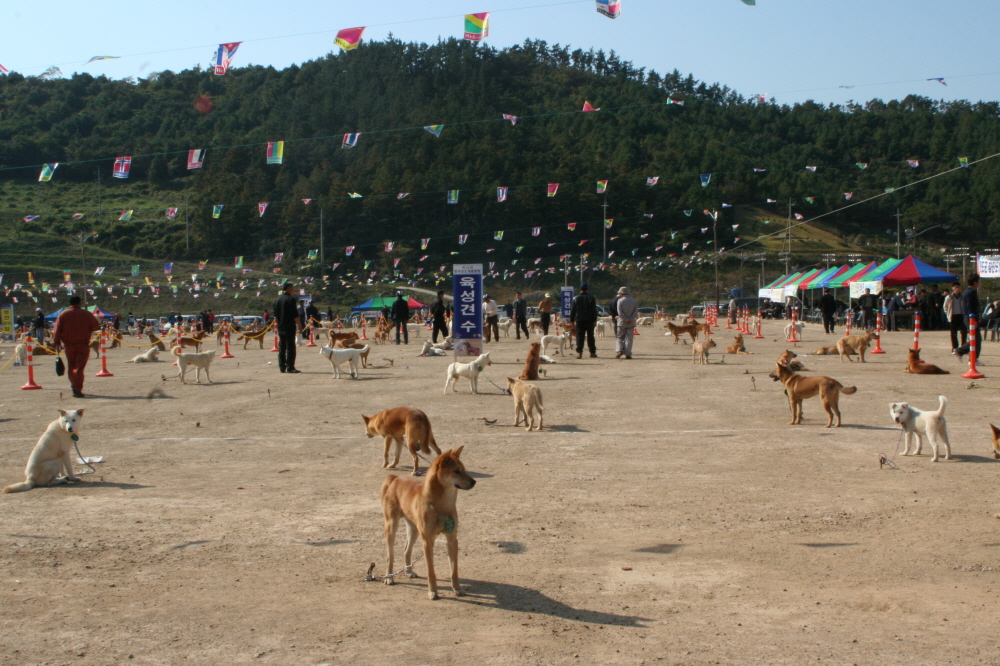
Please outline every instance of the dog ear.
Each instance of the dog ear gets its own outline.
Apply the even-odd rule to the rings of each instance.
[[[367,426],[370,421],[371,417],[367,416],[366,416],[362,414],[362,417]]]
[[[77,411],[77,415],[81,417],[83,416],[84,410],[85,409],[79,409],[75,411]]]
[[[459,458],[461,453],[464,448],[464,444],[453,451],[453,454],[454,458],[458,459]]]
[[[57,411],[59,412],[61,416],[65,416],[67,415],[67,411],[63,409],[58,409]]]
[[[999,429],[995,426],[993,424],[989,424],[992,432],[995,439],[1000,438],[1000,429]]]

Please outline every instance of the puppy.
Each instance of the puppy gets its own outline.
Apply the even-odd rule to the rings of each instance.
[[[342,363],[347,362],[349,367],[351,377],[356,378],[360,376],[359,363],[361,354],[369,351],[369,346],[366,346],[361,349],[347,348],[349,349],[339,349],[328,346],[323,346],[319,353],[330,361],[334,369],[334,378],[339,379],[342,374],[340,368]]]
[[[804,400],[819,395],[822,404],[829,417],[827,428],[832,427],[834,413],[837,418],[837,427],[841,426],[841,414],[839,408],[839,397],[840,393],[851,395],[857,391],[856,387],[845,387],[839,382],[829,377],[819,376],[805,377],[794,372],[789,367],[778,362],[774,371],[768,375],[775,381],[779,381],[785,386],[785,390],[788,396],[792,417],[791,425],[801,424],[803,413],[802,404]]]
[[[945,452],[945,460],[951,460],[951,452],[944,413],[947,403],[945,396],[939,396],[939,407],[936,412],[922,411],[911,406],[907,403],[894,403],[890,405],[890,415],[896,424],[900,425],[904,432],[904,448],[903,455],[920,455],[924,439],[929,440],[933,454],[930,462],[937,462],[939,458],[939,444],[943,444]],[[912,454],[910,452],[910,446],[914,439],[916,440]]]
[[[430,340],[425,340],[421,351],[417,356],[444,356],[447,352],[443,349],[434,347]]]
[[[931,375],[950,374],[950,372],[932,364],[926,363],[920,361],[920,354],[919,350],[911,349],[908,352],[907,366],[904,372],[914,374]]]
[[[25,469],[25,481],[7,486],[3,489],[3,494],[29,490],[37,486],[48,486],[60,484],[70,481],[79,481],[78,477],[74,475],[71,456],[84,411],[83,409],[69,411],[59,409],[60,417],[49,424],[31,453]],[[60,472],[65,472],[65,476],[59,477]]]
[[[551,345],[557,347],[554,353],[564,355],[566,340],[563,336],[546,335],[541,338],[542,355],[548,355],[548,349]]]
[[[407,576],[416,577],[412,570],[412,549],[420,535],[427,568],[428,596],[430,600],[438,600],[437,581],[433,562],[435,537],[444,532],[447,542],[447,550],[451,568],[451,584],[456,596],[462,596],[458,573],[458,544],[457,539],[458,521],[456,505],[457,491],[474,488],[476,482],[466,471],[460,457],[463,447],[445,452],[435,459],[423,480],[397,475],[388,475],[383,482],[380,494],[383,507],[387,557],[387,576],[384,580],[387,585],[393,585],[394,543],[400,517],[406,522],[406,543],[404,549],[404,560]]]
[[[460,377],[467,377],[470,382],[472,393],[477,395],[478,391],[478,377],[484,368],[491,365],[490,352],[486,352],[474,360],[470,363],[453,363],[449,365],[447,372],[444,393],[446,396],[449,385],[452,385],[453,391],[457,392],[457,379]]]
[[[710,349],[716,347],[716,343],[710,338],[704,341],[699,341],[692,343],[692,364],[699,364],[697,363],[708,364],[708,354]]]
[[[147,352],[137,355],[130,360],[122,362],[124,363],[137,363],[160,362],[158,358],[159,350],[155,347],[151,347]]]
[[[790,338],[793,326],[795,328],[797,337],[801,339],[804,328],[805,323],[801,321],[797,321],[793,323],[790,323],[784,327],[784,335],[786,339]]]
[[[786,350],[778,357],[777,362],[786,366],[794,372],[807,371],[807,370],[801,362],[792,360],[798,356],[790,350]]]
[[[541,345],[537,342],[532,342],[528,354],[525,360],[524,368],[519,376],[520,379],[530,381],[539,380],[538,369],[540,363]]]
[[[362,415],[368,437],[383,436],[385,444],[383,468],[396,468],[399,462],[404,438],[408,449],[413,457],[413,476],[419,475],[419,451],[429,455],[432,449],[438,457],[441,452],[436,443],[428,417],[420,410],[408,407],[398,407],[385,410],[371,417]],[[394,462],[389,463],[389,453],[393,441],[396,445]]]
[[[856,335],[846,336],[837,341],[836,345],[841,357],[842,363],[845,358],[853,362],[848,351],[850,349],[856,352],[860,358],[860,362],[865,362],[865,353],[870,342],[874,337],[874,333],[870,331],[860,335]]]
[[[209,372],[209,367],[215,357],[215,350],[193,353],[183,353],[183,346],[176,346],[171,349],[171,354],[177,358],[178,370],[178,376],[182,383],[186,383],[185,376],[189,366],[193,366],[196,371],[196,383],[200,383],[200,372],[204,370],[209,383],[212,383]]]
[[[161,338],[155,335],[151,328],[147,328],[146,334],[151,343],[153,343],[158,350],[162,352],[166,352],[167,350],[165,345]]]
[[[515,427],[519,425],[522,412],[527,426],[526,430],[531,431],[534,424],[534,414],[538,413],[538,422],[537,431],[541,430],[543,423],[543,404],[541,391],[539,387],[525,383],[517,378],[508,377],[507,391],[513,396],[515,404]]]
[[[734,335],[734,343],[725,349],[727,354],[752,354],[746,351],[743,340],[742,334]]]
[[[836,346],[823,346],[814,351],[812,355],[836,355],[840,353]],[[849,355],[854,353],[852,348],[847,348],[846,350]]]

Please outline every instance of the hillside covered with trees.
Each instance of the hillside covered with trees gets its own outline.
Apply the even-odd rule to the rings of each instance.
[[[751,224],[758,210],[783,219],[789,206],[807,219],[944,170],[1000,152],[1000,106],[995,102],[940,103],[921,97],[848,106],[764,103],[678,73],[657,74],[607,54],[533,42],[502,50],[452,39],[428,46],[389,39],[279,71],[259,66],[231,69],[225,77],[198,70],[159,73],[142,80],[118,81],[81,74],[65,80],[9,75],[0,79],[0,222],[8,231],[57,234],[99,232],[96,244],[114,253],[160,260],[190,261],[239,257],[265,264],[279,251],[300,265],[308,250],[320,247],[320,210],[325,263],[390,270],[396,258],[404,269],[466,257],[499,261],[553,259],[566,252],[600,252],[605,199],[617,256],[678,253],[712,249],[701,229],[712,223],[700,211],[720,208],[720,247],[780,230],[780,224]],[[945,225],[923,237],[938,244],[1000,243],[1000,169],[988,161],[823,218],[819,226],[876,251],[895,242],[893,215],[899,207],[906,227]],[[112,164],[117,155],[133,156],[129,179],[111,179]],[[285,140],[283,164],[266,164],[265,144]],[[190,149],[207,149],[203,169],[186,168]],[[38,183],[40,166],[60,162],[51,182]],[[355,148],[342,149],[343,134],[361,132]],[[498,203],[496,187],[509,187],[507,201]],[[561,183],[556,197],[546,196],[548,183]],[[173,222],[164,217],[169,205],[180,209]],[[596,193],[598,180],[609,180],[606,195]],[[447,204],[449,190],[459,190],[458,204]],[[130,221],[117,220],[123,209],[135,209]],[[601,111],[581,114],[585,100]],[[443,124],[439,138],[424,129]],[[257,203],[270,202],[262,217]],[[515,126],[501,114],[520,117]],[[700,174],[713,174],[703,187]]]

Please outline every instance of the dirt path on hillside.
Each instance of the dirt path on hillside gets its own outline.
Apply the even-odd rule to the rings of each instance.
[[[299,348],[301,375],[279,375],[270,351],[234,349],[236,359],[215,361],[212,385],[179,385],[170,364],[124,365],[136,351],[111,351],[112,379],[87,378],[87,400],[74,401],[48,359],[40,359],[39,391],[19,391],[25,370],[11,367],[0,375],[0,483],[19,481],[30,449],[60,407],[87,407],[80,450],[106,459],[80,484],[0,496],[0,664],[645,664],[883,664],[1000,663],[996,639],[1000,614],[1000,463],[991,456],[988,422],[1000,416],[1000,377],[981,381],[991,387],[971,390],[959,375],[923,377],[902,373],[909,333],[886,335],[886,355],[850,365],[833,356],[804,358],[808,368],[859,388],[841,399],[845,427],[830,430],[817,399],[806,401],[804,426],[791,427],[783,389],[766,377],[781,349],[779,323],[767,323],[765,340],[746,339],[753,356],[712,355],[710,366],[692,366],[689,346],[674,345],[659,329],[642,329],[632,362],[613,359],[613,338],[599,338],[599,359],[560,360],[542,381],[546,429],[539,434],[512,427],[513,401],[484,380],[477,396],[461,381],[458,394],[442,395],[447,358],[416,358],[420,345],[376,347],[360,380],[333,380],[329,363],[312,349]],[[456,599],[443,579],[441,601],[427,601],[423,577],[391,587],[363,581],[370,561],[385,569],[380,506],[381,441],[365,438],[360,415],[407,404],[427,411],[443,449],[465,444],[464,460],[479,482],[459,497],[460,574],[468,596]],[[893,456],[899,437],[888,416],[887,403],[900,400],[933,409],[945,394],[955,461],[931,463],[928,456],[895,458],[896,469],[879,469],[878,454]],[[519,371],[527,344],[510,337],[493,346],[496,362],[486,375],[498,384]],[[922,334],[925,360],[961,372],[942,331]],[[834,341],[809,325],[799,352]],[[985,375],[1000,374],[997,346],[987,343]],[[443,541],[438,539],[438,572],[447,569]],[[732,341],[725,329],[716,335],[720,350]]]

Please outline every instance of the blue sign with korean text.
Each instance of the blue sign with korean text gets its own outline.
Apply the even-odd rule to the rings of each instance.
[[[565,286],[561,288],[561,317],[568,320],[570,315],[575,291],[573,286]]]
[[[453,336],[455,340],[455,356],[479,356],[483,351],[483,315],[482,311],[483,277],[483,264],[454,264],[453,269],[454,306],[453,325]]]

